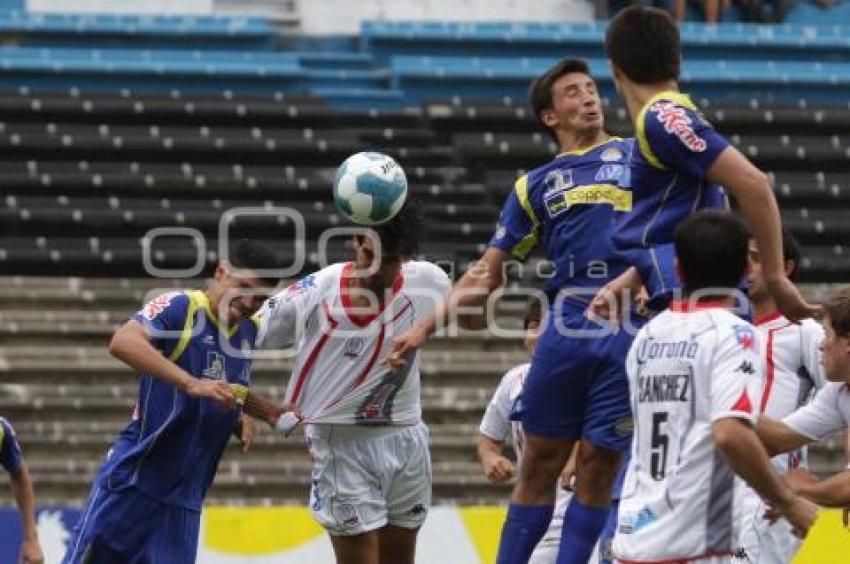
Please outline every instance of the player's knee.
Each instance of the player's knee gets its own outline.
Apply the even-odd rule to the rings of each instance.
[[[529,437],[526,447],[523,451],[523,455],[520,467],[520,480],[527,484],[535,484],[549,488],[556,481],[562,470],[572,446],[563,441],[533,437]]]

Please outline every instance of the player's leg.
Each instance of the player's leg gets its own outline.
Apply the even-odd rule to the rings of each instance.
[[[412,529],[391,525],[387,525],[378,531],[379,555],[379,564],[414,564],[416,543],[419,529]]]
[[[156,519],[156,529],[151,542],[145,545],[140,555],[140,564],[157,564],[161,562],[182,562],[191,563],[196,561],[200,526],[200,512],[194,511],[179,507],[161,504]]]
[[[575,495],[565,515],[558,564],[585,564],[591,556],[610,513],[612,487],[616,479],[622,458],[622,453],[630,447],[632,427],[629,388],[625,372],[625,359],[632,337],[624,332],[618,334],[588,341],[587,347],[596,351],[597,355],[605,360],[595,367],[592,383],[588,391],[582,440],[578,458]]]
[[[309,427],[307,431],[311,458],[313,462],[310,508],[314,518],[329,534],[338,562],[346,564],[378,564],[378,535],[376,531],[387,524],[387,509],[375,463],[374,445],[353,430],[340,426]]]
[[[381,488],[385,493],[388,525],[379,530],[379,548],[381,564],[413,564],[418,531],[424,523],[431,505],[432,491],[432,473],[429,449],[430,434],[424,423],[379,439],[375,446],[382,465]]]
[[[517,484],[514,489],[501,535],[498,559],[499,564],[526,563],[547,529],[552,518],[556,483],[576,440],[581,436],[586,393],[590,385],[589,379],[597,360],[590,355],[583,339],[578,339],[571,335],[569,328],[580,328],[583,324],[583,309],[557,317],[551,313],[546,316],[546,324],[534,353],[531,367],[512,417],[518,417],[522,422],[526,437]]]
[[[338,535],[330,534],[330,536],[336,559],[336,564],[379,564],[379,538],[377,530],[354,535]]]

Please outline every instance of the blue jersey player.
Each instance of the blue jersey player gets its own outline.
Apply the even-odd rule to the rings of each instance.
[[[8,420],[0,416],[0,464],[9,474],[11,479],[13,495],[19,508],[23,537],[20,552],[20,562],[27,564],[40,564],[44,563],[44,557],[39,543],[35,518],[35,499],[32,481],[14,430]]]
[[[634,125],[637,139],[630,161],[631,175],[630,182],[634,200],[633,211],[620,225],[615,236],[615,244],[629,263],[636,267],[610,285],[594,302],[592,310],[606,316],[617,295],[625,289],[633,290],[643,283],[650,295],[650,306],[660,310],[681,287],[674,267],[673,234],[679,223],[697,209],[725,207],[722,185],[733,195],[763,254],[766,282],[781,312],[794,321],[813,316],[819,309],[806,303],[794,285],[785,275],[782,254],[779,211],[768,178],[733,147],[702,117],[689,97],[678,91],[681,51],[678,27],[667,13],[658,9],[633,6],[619,12],[607,28],[605,44],[617,89],[624,98]]]
[[[577,440],[581,440],[578,456],[576,494],[567,508],[557,563],[586,563],[605,524],[621,453],[631,445],[631,421],[624,361],[631,339],[627,331],[612,332],[584,318],[584,310],[597,290],[628,267],[614,254],[611,237],[616,221],[632,208],[632,194],[620,185],[627,177],[632,141],[609,137],[604,131],[600,98],[585,62],[565,59],[536,80],[531,89],[531,102],[539,121],[551,132],[563,152],[553,160],[520,178],[505,202],[496,232],[481,259],[464,275],[435,315],[395,339],[388,361],[397,365],[407,350],[420,346],[435,328],[449,322],[460,309],[480,305],[503,283],[503,264],[510,256],[522,260],[539,243],[556,268],[545,289],[550,305],[520,400],[515,405],[512,417],[521,420],[527,439],[499,548],[498,563],[525,563],[548,527],[553,511],[555,484]],[[466,313],[456,319],[461,325],[474,326],[482,320]]]
[[[230,436],[236,432],[244,442],[250,441],[250,418],[243,418],[240,404],[248,390],[252,351],[258,328],[255,314],[277,281],[257,274],[276,267],[275,255],[261,242],[242,240],[231,254],[229,263],[221,260],[206,291],[175,291],[152,299],[115,333],[108,348],[113,355],[141,373],[138,401],[131,420],[119,435],[94,480],[92,490],[70,541],[63,563],[122,563],[195,562],[201,506]]]

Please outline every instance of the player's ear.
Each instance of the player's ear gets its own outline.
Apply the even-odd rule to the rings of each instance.
[[[229,272],[228,267],[229,266],[226,261],[220,261],[215,269],[213,277],[216,281],[220,282],[224,280],[227,276]]]
[[[540,118],[543,123],[549,128],[553,128],[559,124],[559,121],[555,112],[553,108],[548,108],[540,111]]]
[[[785,260],[784,263],[784,270],[785,276],[790,278],[796,267],[795,263],[791,260]]]

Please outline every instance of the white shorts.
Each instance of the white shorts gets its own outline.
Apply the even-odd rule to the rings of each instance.
[[[738,564],[739,561],[730,556],[711,556],[713,557],[708,557],[692,559],[678,560],[664,560],[661,562],[672,564]],[[614,560],[615,564],[623,564],[624,561]]]
[[[735,561],[740,563],[747,562],[762,564],[785,564],[792,562],[801,545],[802,541],[793,534],[791,525],[786,519],[780,519],[771,523],[763,517],[766,510],[766,506],[763,500],[750,488],[745,488],[739,496],[742,514],[740,529],[740,544],[743,549],[745,557]]]
[[[384,427],[368,428],[350,425],[309,425],[305,431],[312,463],[310,506],[314,518],[332,535],[355,535],[378,529],[388,524],[410,529],[417,529],[423,524],[431,504],[432,476],[429,449],[429,432],[424,423],[408,427]]]

